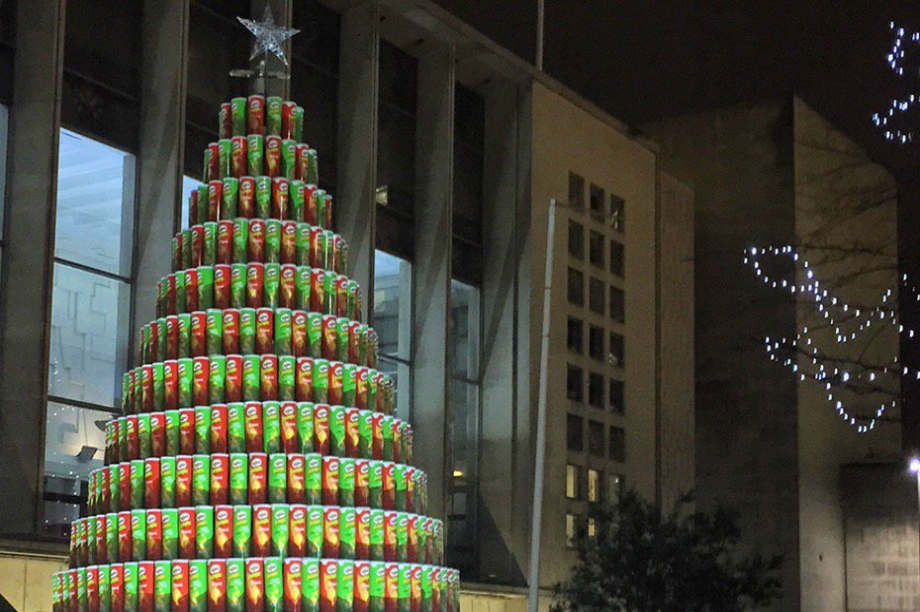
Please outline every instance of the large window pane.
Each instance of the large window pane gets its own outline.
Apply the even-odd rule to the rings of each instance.
[[[189,210],[191,193],[199,188],[198,187],[203,183],[184,174],[182,184],[181,216],[180,223],[183,230],[189,228]]]
[[[130,290],[126,283],[61,264],[55,264],[52,304],[49,383],[49,392],[52,396],[87,402],[104,406],[116,406],[120,393],[121,376],[126,366]]]
[[[67,130],[61,130],[57,201],[55,256],[103,271],[124,276],[130,275],[134,218],[135,157],[131,155]]]
[[[395,386],[395,394],[397,415],[401,420],[410,421],[411,377],[411,372],[409,364],[381,355],[379,361],[379,370],[388,375],[393,379]]]
[[[104,423],[114,416],[106,412],[82,408],[49,401],[47,411],[46,441],[44,459],[44,488],[45,508],[44,531],[56,535],[65,536],[69,534],[70,522],[78,517],[86,498],[89,473],[103,465],[104,449]]]
[[[476,486],[478,482],[479,426],[479,409],[478,386],[455,380],[451,387],[453,418],[451,435],[452,445],[450,531],[455,529],[462,532],[461,536],[469,545],[476,537],[474,520],[476,507]]]
[[[379,336],[379,350],[381,355],[390,355],[406,361],[410,358],[411,317],[411,264],[407,261],[377,249],[375,256],[375,271],[373,309],[373,325]]]
[[[452,341],[453,347],[452,364],[454,375],[475,382],[479,381],[479,334],[480,296],[477,288],[452,279],[451,284],[451,302],[453,333]]]

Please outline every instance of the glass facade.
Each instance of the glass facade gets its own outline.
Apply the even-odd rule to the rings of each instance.
[[[44,530],[53,535],[65,535],[85,498],[86,479],[90,469],[101,465],[102,431],[99,427],[119,409],[122,375],[126,368],[130,331],[136,171],[135,156],[64,128],[60,135],[48,379],[48,402],[45,448]]]
[[[379,336],[380,369],[394,378],[396,386],[397,413],[400,418],[410,420],[411,382],[411,365],[410,356],[412,328],[412,266],[410,262],[380,250],[376,250],[375,257],[373,310],[373,325]]]

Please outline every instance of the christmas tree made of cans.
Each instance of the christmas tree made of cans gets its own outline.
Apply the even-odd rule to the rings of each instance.
[[[427,475],[412,466],[412,426],[394,416],[394,384],[377,366],[377,335],[360,320],[361,290],[347,275],[347,246],[331,228],[332,197],[318,186],[317,152],[303,141],[304,108],[280,98],[255,95],[221,105],[218,138],[204,153],[204,184],[190,196],[189,227],[173,237],[172,272],[158,283],[157,317],[140,331],[140,364],[123,376],[122,416],[106,423],[105,466],[90,474],[87,516],[71,524],[70,569],[53,575],[54,612],[458,612],[459,573],[443,566],[444,530],[442,521],[427,516]]]

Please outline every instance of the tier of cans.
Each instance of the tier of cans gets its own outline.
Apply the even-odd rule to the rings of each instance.
[[[140,340],[142,365],[183,358],[239,354],[275,354],[280,356],[309,357],[338,361],[360,366],[377,367],[378,339],[373,330],[368,326],[348,317],[283,307],[244,308],[215,308],[161,317],[142,327]]]
[[[144,509],[96,515],[73,522],[70,565],[74,568],[104,563],[157,560],[279,556],[284,557],[340,558],[441,564],[443,560],[443,524],[438,520],[414,513],[368,508],[294,504],[260,504],[252,506],[210,505],[160,509]]]
[[[170,274],[159,283],[156,309],[158,317],[188,313],[215,308],[286,308],[308,310],[322,314],[332,314],[358,320],[360,316],[361,294],[357,282],[335,272],[291,264],[251,262],[247,264],[203,266]]]
[[[265,354],[261,355],[219,355],[177,359],[132,368],[123,380],[122,406],[124,414],[141,414],[218,404],[236,404],[242,402],[303,402],[352,407],[392,415],[395,411],[395,386],[392,378],[372,368],[323,359],[288,355]]]
[[[350,407],[325,405],[308,402],[241,402],[125,416],[107,421],[105,428],[105,465],[151,458],[214,453],[312,453],[357,459],[370,459],[411,463],[413,454],[413,430],[410,424],[391,415]]]
[[[217,453],[210,455],[184,455],[137,460],[110,465],[93,471],[89,486],[88,507],[90,514],[148,509],[173,508],[194,505],[249,505],[277,503],[338,505],[347,507],[366,506],[375,509],[425,513],[428,507],[427,478],[421,470],[401,463],[320,455],[316,453],[270,453]]]
[[[264,558],[192,560],[184,559],[104,564],[55,573],[52,578],[53,594],[53,612],[459,612],[459,571],[428,564],[273,556]]]
[[[194,225],[175,235],[172,244],[172,270],[177,271],[208,265],[259,262],[303,265],[344,274],[347,267],[347,244],[341,236],[331,231],[306,222],[237,218],[235,219]]]
[[[219,180],[211,180],[192,191],[189,197],[189,215],[187,220],[189,226],[238,218],[288,220],[307,223],[325,229],[331,229],[333,208],[332,196],[315,185],[298,179],[290,180],[283,176],[243,176],[239,178],[230,176]]]

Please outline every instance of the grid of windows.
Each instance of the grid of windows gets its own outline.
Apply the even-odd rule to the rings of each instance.
[[[88,472],[102,465],[104,442],[104,424],[119,407],[122,375],[127,366],[132,281],[131,272],[134,243],[135,156],[65,129],[59,134],[59,157],[48,383],[49,396],[45,441],[45,532],[65,536],[86,497]]]

